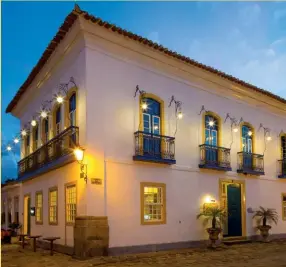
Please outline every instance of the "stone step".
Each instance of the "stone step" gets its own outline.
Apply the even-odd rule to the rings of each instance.
[[[222,240],[223,244],[228,245],[228,246],[242,244],[250,243],[253,241],[244,237],[238,237],[236,238],[230,238],[224,239]]]

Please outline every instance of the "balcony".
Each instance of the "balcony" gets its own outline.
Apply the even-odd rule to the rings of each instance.
[[[257,175],[264,175],[264,156],[262,155],[244,152],[238,152],[238,167],[237,172],[239,173]]]
[[[199,168],[206,169],[211,169],[223,171],[231,171],[230,154],[230,149],[228,148],[219,147],[211,145],[203,144],[199,146],[200,150],[200,161]]]
[[[143,161],[159,163],[167,164],[171,165],[176,163],[175,156],[175,138],[171,137],[142,132],[143,131],[138,131],[134,133],[135,139],[135,155],[133,156],[133,160],[138,161]]]
[[[49,141],[34,152],[18,162],[18,178],[21,179],[31,178],[35,176],[46,172],[71,162],[75,160],[72,153],[75,146],[78,146],[78,141],[79,131],[78,127],[71,126]]]
[[[286,178],[286,159],[282,159],[284,160],[279,160],[278,163],[278,167],[279,169],[278,178]]]

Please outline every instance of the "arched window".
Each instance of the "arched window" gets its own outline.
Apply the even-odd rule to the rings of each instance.
[[[34,151],[38,149],[38,141],[39,137],[38,126],[35,126],[33,130],[33,149]]]
[[[281,138],[281,145],[282,159],[285,160],[286,160],[286,135],[282,135]]]
[[[58,135],[61,131],[61,106],[59,106],[56,108],[55,115],[55,135]]]
[[[218,146],[219,127],[218,120],[215,116],[208,114],[206,114],[205,117],[205,144],[214,146]]]
[[[42,123],[42,139],[44,143],[47,143],[49,139],[49,119],[47,118],[45,118]]]
[[[243,124],[242,127],[242,148],[243,152],[249,153],[253,153],[253,128],[249,125]]]
[[[25,155],[28,156],[30,152],[30,134],[28,134],[26,135],[25,146]]]
[[[145,105],[141,108],[143,109],[142,115],[143,127],[143,132],[147,134],[143,134],[143,146],[144,154],[147,155],[151,155],[154,157],[161,157],[161,140],[160,135],[162,135],[161,130],[162,132],[161,115],[161,103],[152,98],[143,98],[142,101],[142,105]]]
[[[70,126],[76,126],[76,93],[74,92],[69,99],[69,116]]]

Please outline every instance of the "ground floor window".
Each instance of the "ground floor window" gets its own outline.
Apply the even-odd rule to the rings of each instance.
[[[42,192],[37,192],[36,195],[36,201],[35,199],[36,212],[35,217],[36,215],[36,223],[42,223],[43,221],[43,196]]]
[[[282,196],[282,219],[285,220],[286,220],[286,193],[283,193]]]
[[[69,223],[74,223],[76,215],[76,185],[74,184],[72,185],[70,185],[66,186],[66,222]]]
[[[51,188],[49,191],[49,223],[52,224],[57,224],[58,214],[57,210],[58,208],[58,192],[57,188]]]
[[[166,223],[166,185],[162,183],[141,183],[141,223],[144,224],[162,224]]]

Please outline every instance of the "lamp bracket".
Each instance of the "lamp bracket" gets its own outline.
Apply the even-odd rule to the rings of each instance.
[[[178,101],[176,100],[174,95],[172,95],[170,102],[168,106],[169,107],[171,107],[172,103],[175,103],[175,109],[176,115],[178,111],[181,111],[182,106],[182,102],[180,101]]]
[[[142,90],[141,91],[139,87],[137,84],[134,96],[135,99],[137,95],[138,92],[142,98],[144,95],[145,93],[146,95],[146,92]]]
[[[204,105],[202,105],[201,109],[198,115],[201,115],[203,111],[208,112],[209,112],[209,111],[205,109]]]

